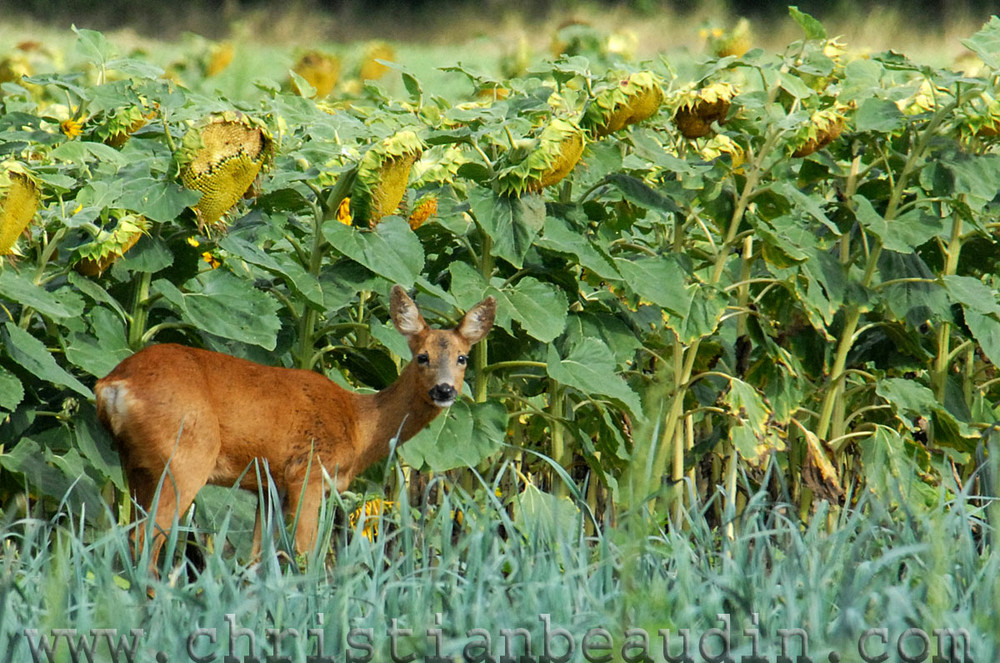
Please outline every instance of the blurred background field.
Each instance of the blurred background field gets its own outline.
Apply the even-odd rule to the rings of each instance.
[[[0,22],[0,48],[5,51],[25,40],[70,40],[69,25],[104,31],[117,44],[150,51],[151,40],[183,43],[194,35],[216,41],[228,40],[267,52],[268,47],[309,47],[382,39],[401,45],[400,52],[406,55],[406,45],[420,45],[423,56],[440,62],[460,56],[438,48],[460,46],[463,61],[499,62],[503,58],[550,53],[559,30],[580,23],[617,36],[618,46],[641,60],[673,49],[706,50],[713,32],[732,30],[741,18],[749,20],[751,44],[769,50],[779,49],[798,37],[798,28],[787,19],[787,2],[764,0],[631,0],[619,2],[461,0],[380,2],[364,0],[270,2],[265,0],[227,0],[223,2],[187,0],[165,3],[29,0],[16,3],[5,1]],[[797,3],[853,48],[872,52],[892,49],[935,65],[945,65],[962,56],[964,49],[958,40],[975,32],[995,10],[993,3],[980,0],[932,0],[867,2],[811,0]],[[287,54],[274,56],[271,65],[287,65]]]

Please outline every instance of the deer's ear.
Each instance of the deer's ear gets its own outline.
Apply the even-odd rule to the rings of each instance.
[[[494,322],[496,309],[496,301],[491,295],[468,311],[457,328],[457,332],[471,344],[475,343],[483,339],[489,332]]]
[[[406,337],[417,335],[428,328],[427,324],[416,305],[401,286],[397,285],[392,287],[390,302],[390,316],[397,330]]]

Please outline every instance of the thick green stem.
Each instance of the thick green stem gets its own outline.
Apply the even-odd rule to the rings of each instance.
[[[149,295],[152,277],[151,272],[141,272],[134,291],[128,338],[129,346],[136,351],[141,349],[148,319],[149,301]]]
[[[943,320],[938,328],[937,341],[937,350],[931,375],[932,388],[939,403],[944,401],[947,382],[948,367],[951,360],[950,339],[952,326],[950,322]],[[956,274],[962,246],[962,218],[955,212],[950,236],[945,252],[945,262],[943,274],[947,276]]]
[[[695,339],[685,352],[679,342],[675,343],[674,390],[670,409],[666,417],[650,474],[646,481],[665,475],[679,421],[683,413],[683,403],[694,368],[701,339]],[[710,282],[713,286],[718,284],[723,274],[733,246],[737,239],[739,228],[748,207],[756,194],[760,178],[765,171],[763,164],[776,144],[781,133],[775,130],[768,138],[749,166],[746,180],[731,217],[725,240],[720,246],[713,269]],[[648,493],[649,485],[640,486],[643,498]]]
[[[486,402],[488,390],[488,339],[484,338],[473,347],[473,362],[476,370],[473,391],[473,397],[476,402]],[[482,245],[480,255],[480,273],[488,285],[493,275],[494,267],[494,257],[492,251],[492,238],[480,227],[482,238]]]
[[[841,399],[844,388],[844,372],[847,356],[855,341],[862,311],[858,304],[851,304],[846,308],[845,321],[830,374],[830,386],[825,395],[816,430],[817,437],[826,441],[836,409],[843,410],[844,404]],[[899,177],[895,180],[883,218],[888,223],[892,222],[897,216],[902,199],[910,178],[917,171],[917,166],[927,149],[937,127],[945,117],[953,111],[955,106],[954,102],[936,113],[909,154]],[[881,240],[875,239],[871,248],[861,283],[862,289],[870,289],[882,250]],[[842,420],[843,411],[835,415]],[[839,401],[840,407],[836,407]]]
[[[550,442],[552,459],[569,473],[572,467],[572,451],[567,448],[563,420],[565,413],[565,395],[560,383],[550,379],[549,384],[550,401],[549,405],[551,438]],[[557,497],[567,497],[569,493],[569,486],[558,476],[553,475],[552,486]]]
[[[303,303],[303,311],[299,321],[299,346],[297,362],[299,368],[309,370],[313,369],[315,337],[319,314],[317,310]],[[322,223],[324,219],[324,213],[317,204],[313,211],[313,240],[307,268],[313,277],[318,277],[321,269],[325,239],[322,233]]]

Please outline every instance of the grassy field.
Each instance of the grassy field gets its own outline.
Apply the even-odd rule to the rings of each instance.
[[[300,8],[227,17],[207,35],[74,31],[13,16],[0,19],[0,57],[14,52],[36,70],[3,82],[0,154],[28,165],[46,194],[17,261],[0,267],[0,662],[45,661],[745,661],[990,661],[1000,659],[1000,555],[996,555],[1000,330],[996,274],[999,23],[968,42],[983,60],[973,67],[963,40],[982,28],[983,16],[924,33],[882,10],[819,24],[808,17],[752,27],[754,51],[716,56],[708,42],[736,24],[711,6],[695,14],[515,16],[424,16],[409,26],[383,16],[362,27]],[[216,487],[173,529],[161,578],[131,558],[125,489],[109,439],[96,427],[90,386],[122,357],[154,339],[200,344],[266,362],[314,369],[368,390],[392,381],[407,352],[385,320],[387,288],[401,281],[440,322],[489,293],[502,301],[489,348],[472,357],[469,397],[395,457],[331,500],[324,524],[333,544],[314,560],[295,559],[285,530],[257,564],[247,564],[254,506],[245,492]],[[275,151],[257,190],[208,233],[199,228],[176,148],[210,114],[233,109],[258,118]],[[433,197],[437,216],[422,226],[406,214],[344,225],[360,160],[405,130],[427,141],[401,210]],[[529,165],[548,128],[568,120],[583,142],[559,186],[532,185]],[[592,109],[636,79],[661,92],[652,112],[613,131]],[[330,97],[312,99],[288,73],[308,47],[341,57],[341,79]],[[698,136],[681,135],[677,101],[696,89],[726,96],[733,109]],[[388,41],[396,68],[366,86],[359,75],[376,38]],[[97,240],[123,261],[87,278],[76,265]],[[148,230],[133,250],[107,236],[128,213],[144,217]],[[143,122],[117,146],[104,141],[109,119],[140,108]],[[199,14],[169,28],[176,34],[217,17]],[[357,513],[369,499],[383,507],[365,519]]]
[[[699,503],[684,516],[684,529],[664,534],[642,518],[586,534],[592,514],[525,506],[514,519],[495,501],[484,503],[455,493],[435,509],[410,509],[403,492],[392,515],[378,521],[378,534],[365,533],[366,524],[334,531],[335,560],[302,571],[267,560],[249,568],[238,563],[221,547],[206,553],[202,571],[181,565],[160,581],[129,564],[127,533],[117,526],[82,536],[69,513],[48,520],[22,519],[5,524],[1,607],[5,661],[50,660],[107,660],[206,660],[279,654],[299,660],[322,654],[333,660],[483,660],[485,644],[497,657],[512,637],[517,652],[524,635],[506,635],[521,629],[531,634],[530,660],[661,660],[685,651],[692,661],[750,658],[837,661],[921,660],[990,661],[999,654],[994,617],[1000,603],[1000,558],[989,552],[983,506],[961,495],[919,512],[893,509],[885,499],[863,495],[856,508],[828,518],[821,511],[806,528],[766,494],[752,496],[731,541],[705,520],[713,505]],[[139,586],[156,591],[150,600]]]

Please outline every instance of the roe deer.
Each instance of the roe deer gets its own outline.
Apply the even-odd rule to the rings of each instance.
[[[174,518],[187,511],[199,490],[207,484],[233,485],[243,474],[241,487],[253,491],[260,489],[252,463],[265,460],[276,489],[284,498],[286,514],[299,514],[294,547],[303,554],[316,546],[319,513],[325,490],[324,474],[335,478],[335,490],[343,491],[357,474],[388,453],[393,437],[404,443],[455,401],[461,390],[470,347],[487,335],[494,321],[496,301],[490,296],[469,310],[454,330],[431,330],[411,299],[398,284],[391,291],[390,316],[397,330],[407,338],[413,358],[393,384],[377,394],[360,394],[344,389],[316,372],[265,366],[220,353],[173,344],[152,345],[123,360],[110,374],[96,382],[97,415],[116,441],[134,500],[148,513],[154,527],[151,561],[153,567]],[[139,522],[134,533],[134,551],[138,557],[146,534],[147,522]],[[254,538],[254,557],[259,553],[262,509],[258,509]],[[162,475],[163,479],[155,515],[150,511]]]

